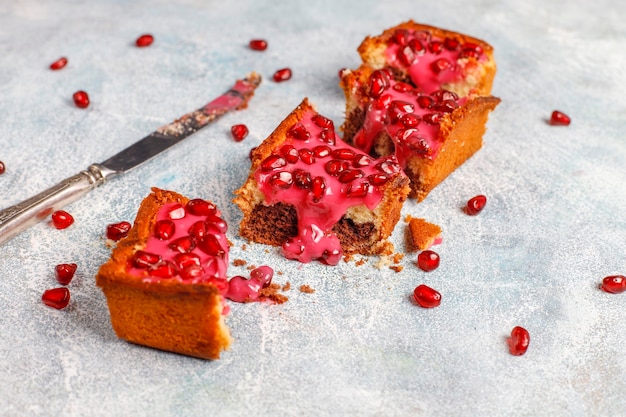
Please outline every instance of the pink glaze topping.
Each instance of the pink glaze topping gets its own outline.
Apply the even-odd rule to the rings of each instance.
[[[350,207],[361,205],[373,210],[383,198],[382,187],[400,168],[394,157],[387,157],[375,160],[353,147],[348,145],[336,136],[332,121],[312,111],[307,111],[301,120],[288,129],[286,141],[262,162],[255,174],[256,180],[265,197],[266,204],[270,205],[280,202],[295,206],[298,218],[298,235],[283,243],[282,250],[285,257],[307,263],[318,258],[324,264],[336,265],[342,257],[342,251],[338,237],[332,232],[332,228],[342,217]]]
[[[212,203],[197,199],[184,206],[177,203],[167,203],[158,210],[154,229],[144,248],[136,252],[129,266],[129,273],[143,278],[144,282],[156,282],[172,279],[191,284],[202,283],[214,283],[223,294],[227,288],[228,243],[225,235],[227,228],[226,222],[221,218],[221,213]]]
[[[268,287],[271,283],[274,271],[268,266],[261,266],[251,271],[249,280],[241,276],[235,276],[231,278],[225,297],[236,302],[250,302],[258,300],[262,289]]]
[[[366,104],[364,124],[353,138],[354,143],[359,149],[369,153],[377,136],[384,132],[393,140],[395,148],[395,155],[400,164],[404,168],[409,157],[415,155],[430,159],[435,159],[443,144],[439,137],[440,123],[444,115],[463,105],[467,102],[467,98],[459,98],[455,93],[445,90],[437,90],[430,95],[422,93],[417,89],[405,83],[394,81],[386,70],[379,70],[372,73],[369,82],[369,96],[371,100]]]
[[[432,36],[429,31],[418,31],[403,29],[398,29],[393,35],[385,52],[387,62],[393,67],[406,69],[413,83],[424,92],[429,94],[437,90],[443,85],[461,80],[468,69],[472,67],[477,62],[485,62],[488,58],[480,45],[470,42],[462,42],[454,38],[440,38]]]

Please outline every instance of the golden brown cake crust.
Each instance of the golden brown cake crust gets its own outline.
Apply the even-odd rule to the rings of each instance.
[[[421,251],[429,248],[441,234],[441,229],[438,225],[428,222],[424,219],[420,218],[410,218],[408,225],[408,248],[412,251],[419,250]]]
[[[218,359],[221,352],[230,345],[231,339],[222,314],[223,307],[222,298],[216,286],[208,283],[194,284],[185,284],[176,280],[163,280],[156,282],[144,282],[141,277],[130,275],[127,271],[127,266],[134,253],[144,247],[153,228],[157,212],[163,204],[174,202],[185,204],[190,200],[178,193],[153,188],[151,194],[143,200],[138,211],[134,224],[126,238],[120,241],[112,252],[110,260],[101,266],[96,277],[96,283],[103,291],[107,299],[112,325],[118,337],[137,344],[205,359]]]
[[[284,244],[285,236],[289,237],[297,233],[297,216],[292,206],[280,203],[270,206],[264,205],[264,196],[259,190],[254,174],[262,161],[287,140],[287,130],[295,123],[301,120],[308,111],[317,112],[305,97],[302,102],[288,115],[265,141],[252,152],[252,163],[249,175],[244,185],[235,192],[236,197],[233,201],[239,206],[244,215],[240,225],[240,236],[252,241],[277,246]],[[367,222],[357,224],[345,217],[332,229],[338,236],[345,254],[358,253],[366,255],[378,254],[391,252],[394,248],[387,240],[399,218],[402,205],[409,191],[408,180],[403,174],[394,174],[393,179],[381,187],[384,195],[382,201],[372,214],[371,227],[367,226]]]

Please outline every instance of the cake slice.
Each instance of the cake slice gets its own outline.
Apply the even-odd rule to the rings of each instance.
[[[387,156],[377,160],[345,143],[336,135],[333,122],[318,113],[306,98],[301,103],[252,154],[252,165],[246,182],[236,193],[234,201],[244,213],[240,226],[240,235],[252,241],[281,247],[286,258],[307,262],[317,259],[326,264],[336,265],[343,255],[358,253],[368,255],[392,252],[392,246],[387,240],[400,216],[400,211],[409,191],[408,182],[394,156]]]
[[[96,277],[96,282],[106,296],[112,325],[118,337],[134,343],[172,352],[208,359],[218,359],[221,351],[230,346],[231,338],[224,321],[225,305],[223,295],[228,287],[226,273],[228,262],[228,244],[225,234],[227,226],[217,208],[210,202],[198,199],[191,200],[177,193],[153,188],[152,192],[141,204],[132,228],[127,237],[119,241],[112,252],[110,260],[101,266]]]
[[[411,20],[386,30],[376,37],[367,37],[357,49],[364,64],[376,70],[386,68],[391,70],[398,81],[408,82],[428,95],[439,89],[452,91],[461,97],[472,95],[486,96],[490,94],[496,69],[492,46],[482,40],[456,32],[418,23]]]
[[[365,65],[354,71],[343,71],[341,84],[346,96],[346,120],[343,126],[345,140],[361,150],[374,156],[394,155],[411,181],[411,196],[421,201],[445,178],[481,148],[489,114],[501,100],[492,96],[479,96],[472,94],[462,97],[451,91],[442,88],[427,93],[407,83],[395,80],[391,71],[387,69],[376,70]]]

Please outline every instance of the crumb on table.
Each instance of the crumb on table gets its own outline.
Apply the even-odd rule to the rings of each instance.
[[[314,289],[308,285],[304,284],[299,287],[300,292],[307,293],[314,293],[315,291],[315,289]]]

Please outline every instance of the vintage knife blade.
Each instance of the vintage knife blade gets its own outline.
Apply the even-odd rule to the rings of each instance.
[[[186,138],[231,110],[245,108],[261,81],[261,76],[253,72],[245,78],[237,81],[231,89],[199,109],[183,116],[169,124],[159,128],[154,132],[103,162],[91,165],[85,170],[63,181],[29,199],[0,211],[0,245],[31,226],[47,217],[53,212],[78,199],[92,189],[102,184],[109,179],[125,172],[148,160]]]

